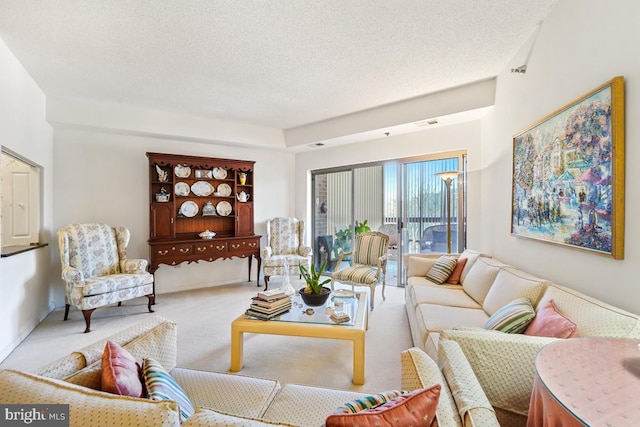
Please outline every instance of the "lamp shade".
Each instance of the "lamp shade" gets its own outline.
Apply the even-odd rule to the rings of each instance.
[[[443,179],[448,184],[454,180],[459,174],[461,172],[455,171],[448,171],[444,172],[441,172],[433,174],[436,175]]]

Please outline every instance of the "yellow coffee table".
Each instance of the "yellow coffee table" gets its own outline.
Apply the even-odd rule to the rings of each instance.
[[[312,307],[313,314],[306,314],[306,310],[311,307],[304,305],[298,295],[292,296],[293,304],[290,311],[276,318],[265,321],[242,315],[233,321],[231,327],[231,372],[236,372],[242,370],[243,360],[243,333],[270,334],[292,336],[349,340],[353,341],[353,383],[359,385],[364,384],[365,333],[368,328],[367,292],[357,292],[351,297],[340,297],[332,296],[324,306]],[[327,306],[332,307],[337,311],[346,312],[352,318],[349,322],[338,324],[331,321],[326,311]]]

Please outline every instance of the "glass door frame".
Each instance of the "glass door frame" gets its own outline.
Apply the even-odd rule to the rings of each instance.
[[[451,216],[452,222],[455,218],[457,241],[456,247],[460,253],[466,246],[466,220],[467,216],[466,195],[467,188],[466,184],[467,178],[467,150],[454,150],[452,151],[442,152],[405,158],[396,160],[399,169],[398,174],[399,177],[397,190],[399,195],[398,212],[399,223],[398,256],[398,286],[404,286],[406,279],[404,274],[405,270],[405,260],[406,256],[411,255],[410,244],[412,239],[408,235],[406,226],[408,222],[407,214],[409,210],[407,205],[409,201],[407,195],[408,185],[407,166],[414,163],[442,160],[458,158],[458,169],[460,173],[457,178],[457,205],[458,207],[457,216]],[[454,229],[451,230],[453,235]]]

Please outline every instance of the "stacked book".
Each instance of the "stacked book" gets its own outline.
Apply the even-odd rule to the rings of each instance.
[[[252,298],[250,308],[246,310],[246,315],[257,318],[267,320],[280,315],[290,310],[292,304],[291,297],[286,295],[281,289],[274,289],[272,290],[258,292],[256,296]]]

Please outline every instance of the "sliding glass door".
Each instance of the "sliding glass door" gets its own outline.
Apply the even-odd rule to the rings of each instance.
[[[382,163],[349,166],[312,172],[313,209],[312,226],[314,253],[314,263],[319,266],[326,261],[326,271],[331,272],[338,268],[336,264],[339,253],[351,252],[356,233],[367,231],[381,231],[390,236],[387,269],[387,285],[402,285],[402,254],[436,252],[456,252],[464,248],[464,151],[407,159],[399,159]],[[450,205],[447,211],[447,187],[439,172],[458,171],[448,188]],[[347,256],[344,261],[351,262]]]

